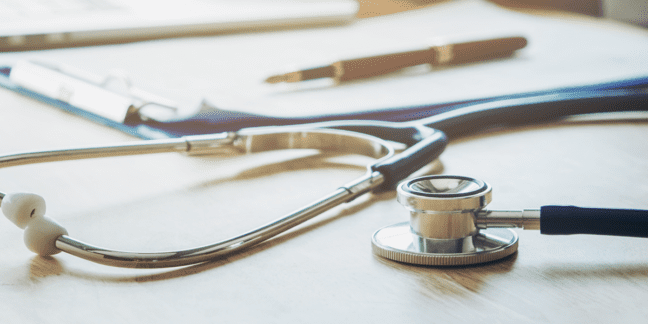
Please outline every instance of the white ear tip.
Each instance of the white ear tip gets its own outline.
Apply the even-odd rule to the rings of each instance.
[[[24,241],[29,250],[42,256],[48,256],[61,252],[56,246],[56,241],[59,236],[68,234],[67,230],[54,220],[48,217],[41,217],[33,220],[29,225],[25,231],[24,236]]]
[[[4,215],[11,221],[19,227],[23,229],[34,219],[45,215],[46,209],[45,200],[39,195],[28,193],[14,193],[5,195],[1,202],[0,208],[1,208]]]

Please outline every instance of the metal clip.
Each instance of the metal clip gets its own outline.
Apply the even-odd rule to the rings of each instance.
[[[126,74],[120,71],[114,72],[104,78],[76,69],[62,65],[32,61],[21,61],[12,67],[10,75],[11,81],[24,88],[52,99],[61,101],[80,109],[119,123],[124,123],[127,118],[136,115],[143,117],[140,113],[141,108],[153,105],[161,107],[177,114],[177,104],[173,101],[147,92],[133,86]]]

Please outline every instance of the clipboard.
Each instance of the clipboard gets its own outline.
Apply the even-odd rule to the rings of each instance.
[[[302,124],[338,120],[373,120],[397,122],[420,119],[474,104],[563,93],[591,94],[593,98],[598,92],[608,90],[639,89],[648,87],[648,77],[627,79],[611,82],[494,97],[452,102],[432,103],[420,106],[383,108],[367,111],[350,113],[289,118],[255,114],[221,109],[204,100],[193,114],[185,116],[177,115],[178,103],[131,85],[126,77],[117,75],[99,76],[67,66],[33,61],[22,61],[12,66],[0,66],[0,86],[17,93],[37,100],[51,106],[85,118],[93,122],[110,127],[143,139],[171,138],[180,136],[235,131],[245,128],[255,127]]]
[[[355,1],[349,0],[320,1],[284,0],[270,2],[261,0],[233,1],[203,1],[199,0],[179,1],[106,0],[78,1],[70,0],[52,1],[22,0],[18,1],[0,2],[0,12],[3,18],[0,22],[0,52],[112,44],[158,39],[246,32],[276,30],[301,27],[316,27],[347,24],[353,22],[359,7]]]

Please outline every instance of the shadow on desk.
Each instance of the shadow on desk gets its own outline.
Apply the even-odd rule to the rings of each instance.
[[[363,196],[345,205],[343,209],[336,209],[333,214],[287,232],[267,241],[251,247],[244,252],[228,255],[211,261],[185,267],[161,269],[144,269],[142,274],[126,275],[111,274],[105,275],[65,267],[63,262],[54,257],[44,257],[36,256],[32,258],[29,268],[29,277],[32,282],[38,282],[44,278],[63,274],[92,281],[99,281],[120,283],[157,281],[173,279],[192,275],[211,270],[228,264],[266,250],[294,238],[308,233],[345,217],[356,214],[379,201],[391,201],[395,199],[396,192],[388,191],[383,193]],[[332,153],[311,155],[291,159],[273,163],[265,163],[260,166],[249,168],[231,176],[205,182],[189,187],[189,191],[218,185],[223,183],[254,179],[280,173],[304,170],[323,169],[344,169],[355,168],[363,171],[367,167],[361,164],[355,165],[343,162],[329,161],[341,155]],[[437,160],[418,172],[417,175],[439,173],[443,171],[443,165]]]

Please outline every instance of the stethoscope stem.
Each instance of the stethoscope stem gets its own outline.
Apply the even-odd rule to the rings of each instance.
[[[480,229],[493,228],[520,228],[528,230],[540,230],[540,209],[526,209],[524,210],[481,210],[475,213],[475,226]]]

